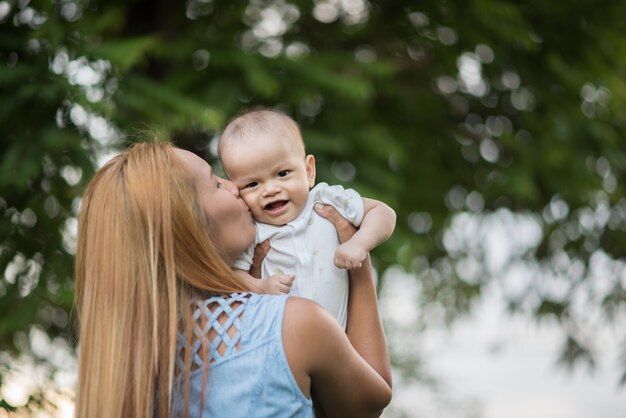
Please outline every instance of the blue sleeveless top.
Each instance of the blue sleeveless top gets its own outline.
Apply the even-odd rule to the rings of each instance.
[[[189,391],[189,417],[218,418],[258,418],[273,417],[314,418],[312,401],[303,394],[295,379],[287,362],[282,339],[282,327],[287,295],[262,295],[251,293],[236,293],[229,296],[214,297],[198,302],[194,314],[196,322],[191,348],[191,369]],[[184,403],[184,385],[185,371],[180,373],[174,383],[173,410],[174,417],[182,416]],[[184,334],[178,333],[177,367],[179,371],[185,369],[183,358],[186,342]],[[202,349],[198,337],[208,339],[209,343],[207,356],[201,356]],[[203,370],[208,367],[204,395],[202,400]]]

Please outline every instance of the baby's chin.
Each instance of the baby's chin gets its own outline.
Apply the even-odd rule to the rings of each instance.
[[[276,219],[265,217],[254,217],[255,221],[269,225],[276,226],[282,226],[294,219],[283,220],[281,219]]]
[[[296,218],[292,216],[283,216],[273,217],[263,213],[258,216],[253,215],[254,221],[261,223],[274,226],[282,226],[287,224]]]

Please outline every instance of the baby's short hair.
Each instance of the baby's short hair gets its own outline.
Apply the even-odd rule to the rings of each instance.
[[[275,132],[286,136],[301,145],[303,150],[305,149],[301,131],[299,126],[295,120],[285,113],[276,109],[264,108],[252,108],[244,111],[231,119],[220,136],[218,147],[218,155],[220,155],[224,146],[229,142],[235,140],[244,140],[254,138],[257,134],[262,133]]]

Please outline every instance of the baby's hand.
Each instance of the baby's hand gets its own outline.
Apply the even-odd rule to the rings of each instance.
[[[293,275],[276,274],[271,276],[267,279],[261,281],[262,293],[271,294],[288,294],[290,290],[294,280],[295,276]]]
[[[352,269],[361,267],[362,263],[366,258],[368,253],[367,250],[360,245],[351,241],[347,241],[339,246],[335,252],[334,261],[335,265],[339,268]]]

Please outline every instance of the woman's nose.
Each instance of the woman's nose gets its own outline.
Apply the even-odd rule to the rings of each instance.
[[[239,196],[239,191],[237,186],[232,182],[228,180],[224,179],[222,179],[221,184],[222,182],[222,187],[225,188],[238,198]]]

